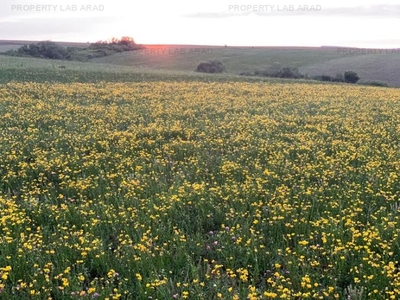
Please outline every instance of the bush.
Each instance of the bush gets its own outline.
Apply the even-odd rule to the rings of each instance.
[[[298,69],[296,68],[290,69],[292,68],[285,67],[278,71],[277,75],[281,78],[301,78],[305,77],[303,75],[299,73]]]
[[[218,60],[210,60],[212,61],[208,61],[200,62],[195,71],[197,72],[210,73],[221,73],[225,71],[225,68],[222,62]]]
[[[20,56],[28,56],[41,58],[58,59],[64,59],[68,56],[68,51],[63,47],[53,42],[49,41],[43,41],[36,44],[23,45],[16,51],[11,51],[6,53],[7,55]]]
[[[317,75],[312,77],[312,79],[320,81],[333,82],[344,82],[344,76],[342,74],[338,73],[335,77],[328,75],[322,74],[324,75]]]
[[[344,74],[344,79],[346,83],[355,83],[360,79],[357,74],[356,72],[352,71],[346,71]]]
[[[321,81],[327,81],[331,82],[332,81],[332,77],[328,75],[321,75],[320,78]]]

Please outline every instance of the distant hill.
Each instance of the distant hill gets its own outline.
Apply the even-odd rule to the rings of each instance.
[[[298,68],[302,66],[323,62],[332,59],[340,57],[334,50],[327,50],[319,48],[287,47],[242,47],[208,46],[184,45],[143,45],[147,48],[133,53],[126,53],[114,55],[93,60],[98,62],[149,68],[193,71],[199,62],[203,60],[216,59],[221,60],[226,66],[228,73],[233,73],[238,74],[244,71],[251,71],[273,67],[282,67],[289,66]]]
[[[180,45],[144,45],[148,48],[141,51],[117,54],[111,56],[93,59],[97,62],[144,68],[189,71],[193,71],[200,61],[215,59],[221,60],[224,64],[228,73],[238,74],[242,72],[251,72],[258,70],[287,67],[298,68],[300,72],[311,77],[317,75],[327,75],[334,76],[338,73],[343,73],[347,71],[356,71],[361,77],[360,82],[367,81],[378,81],[385,82],[392,86],[400,86],[400,53],[397,49],[367,54],[358,53],[352,48],[346,48],[347,52],[340,47],[329,46],[319,47],[239,47]]]
[[[361,79],[360,82],[369,81],[380,81],[388,83],[391,86],[400,86],[400,54],[386,54],[382,53],[380,54],[347,55],[342,57],[300,67],[300,72],[310,74],[325,74],[333,76],[338,73],[344,70],[351,70],[357,72]]]
[[[367,81],[378,81],[385,82],[392,86],[400,86],[400,50],[395,49],[381,52],[359,53],[353,48],[347,48],[331,46],[313,47],[271,47],[247,46],[247,47],[190,45],[142,45],[146,48],[137,51],[117,53],[112,55],[91,59],[90,64],[95,63],[111,65],[138,70],[144,69],[193,72],[200,62],[206,60],[219,60],[223,62],[226,68],[227,74],[238,74],[244,72],[252,72],[259,70],[288,67],[293,68],[298,68],[300,72],[311,77],[317,75],[327,75],[334,76],[338,73],[343,73],[347,71],[356,71],[361,79],[360,82]],[[4,41],[0,42],[0,52],[7,50],[7,47],[18,47],[23,44],[32,43],[32,41]],[[60,42],[61,45],[87,47],[88,43],[72,43]]]
[[[0,40],[0,46],[9,45],[18,45],[18,46],[34,43],[36,43],[40,41],[21,40]],[[90,43],[72,42],[64,42],[52,41],[63,46],[67,47],[68,46],[83,47],[87,47],[91,44]]]
[[[19,48],[24,45],[28,45],[32,43],[38,43],[38,41],[18,40],[0,40],[0,53],[5,52],[9,50],[16,50]],[[56,43],[62,46],[67,47],[74,47],[83,48],[87,47],[91,44],[89,43],[69,42],[61,42],[53,41]]]
[[[24,43],[22,45],[8,44],[4,43],[2,48],[5,48],[1,54],[9,56],[34,58],[53,59],[51,60],[57,59],[71,61],[71,60],[80,61],[88,61],[96,57],[105,56],[127,51],[133,51],[143,48],[134,42],[133,38],[129,37],[123,37],[120,39],[114,38],[109,41],[99,41],[95,43],[86,44],[80,43],[64,43],[49,41],[44,41],[29,43],[30,44]],[[13,48],[19,46],[16,50]]]

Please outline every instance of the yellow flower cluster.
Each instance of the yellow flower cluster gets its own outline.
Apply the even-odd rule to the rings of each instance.
[[[400,117],[400,90],[360,86],[327,84],[165,81],[149,83],[8,83],[0,86],[0,299],[71,299],[83,297],[105,299],[396,299],[400,296]]]

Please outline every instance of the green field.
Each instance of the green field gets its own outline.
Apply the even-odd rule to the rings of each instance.
[[[251,82],[292,82],[292,80],[241,76],[237,74],[228,72],[221,74],[208,74],[200,73],[188,70],[153,68],[147,68],[138,66],[120,65],[113,63],[102,63],[94,61],[82,63],[82,62],[14,57],[0,55],[0,83],[4,83],[14,81],[20,81],[24,82],[28,81],[41,82],[51,81],[56,82],[87,82],[110,81],[114,82],[119,81],[125,82],[162,80],[173,81],[177,80],[194,81],[228,81]],[[297,80],[297,82],[308,82],[311,84],[316,84],[321,82],[306,80]]]
[[[0,56],[0,248],[0,299],[66,300],[75,299],[326,299],[398,299],[400,295],[400,118],[400,89],[346,84],[329,84],[316,81],[272,79],[239,76],[233,71],[220,75],[199,74],[188,68],[205,53],[189,53],[190,47],[180,53],[164,54],[155,61],[142,53],[139,61],[133,60],[133,54],[111,56],[101,62],[84,63]],[[246,51],[222,47],[211,53],[237,71],[247,59],[257,68],[256,57],[261,57],[264,50],[254,48],[253,58],[238,55]],[[298,67],[313,60],[310,50],[288,49],[280,52],[276,49],[270,63],[283,62],[291,51],[292,64]],[[330,49],[315,56],[321,62],[338,59]],[[180,67],[165,60],[179,60]],[[156,65],[142,67],[151,61]]]

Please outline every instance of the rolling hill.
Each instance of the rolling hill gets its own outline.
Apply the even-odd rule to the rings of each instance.
[[[327,75],[334,76],[338,73],[343,73],[350,70],[357,72],[361,79],[360,82],[367,81],[378,81],[387,83],[391,86],[400,86],[400,52],[396,49],[384,51],[365,52],[335,47],[243,47],[221,46],[175,45],[144,45],[145,49],[129,52],[125,52],[93,59],[89,63],[71,62],[39,61],[27,58],[13,58],[0,56],[1,68],[32,66],[45,66],[54,68],[58,65],[63,65],[73,69],[92,69],[103,68],[111,69],[116,72],[122,72],[150,70],[188,72],[192,73],[200,61],[214,59],[221,60],[226,67],[227,75],[237,75],[243,72],[252,72],[256,70],[274,69],[286,67],[298,68],[301,73],[311,77],[315,75]],[[17,48],[22,45],[33,41],[0,41],[0,52]],[[68,43],[62,42],[61,45],[84,47],[87,43]]]

